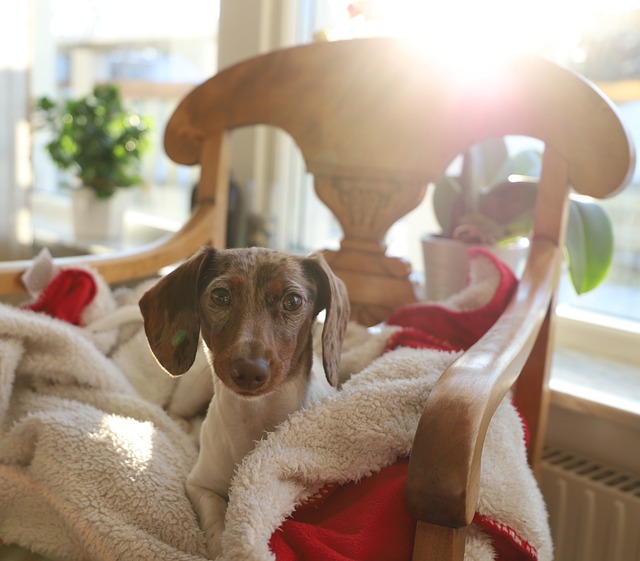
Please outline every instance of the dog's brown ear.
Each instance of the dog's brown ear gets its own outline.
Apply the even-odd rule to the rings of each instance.
[[[199,342],[200,320],[198,307],[200,276],[204,264],[210,260],[216,252],[213,248],[204,248],[183,264],[161,279],[141,297],[139,304],[144,320],[144,328],[151,350],[162,367],[171,375],[177,376],[186,372],[194,362]]]
[[[331,270],[321,253],[314,253],[305,260],[308,270],[316,284],[318,292],[316,307],[316,314],[323,309],[327,310],[322,333],[323,366],[328,380],[334,388],[338,384],[340,359],[342,344],[350,316],[350,305],[346,286]]]

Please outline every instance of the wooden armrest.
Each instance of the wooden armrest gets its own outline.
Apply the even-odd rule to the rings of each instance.
[[[448,368],[435,385],[427,401],[417,429],[410,460],[407,487],[408,503],[411,512],[418,520],[452,528],[461,528],[471,523],[477,506],[482,448],[489,423],[496,409],[516,380],[528,357],[553,296],[561,270],[562,253],[556,244],[547,239],[539,238],[532,242],[526,268],[515,294],[505,311],[494,325],[483,337]]]
[[[85,255],[55,259],[57,265],[67,267],[86,265],[94,267],[108,283],[120,282],[156,274],[161,268],[178,262],[186,258],[204,244],[211,240],[216,216],[219,211],[213,203],[204,200],[194,211],[187,223],[177,232],[135,249],[100,255]],[[0,295],[26,292],[20,277],[31,264],[30,260],[0,262]]]

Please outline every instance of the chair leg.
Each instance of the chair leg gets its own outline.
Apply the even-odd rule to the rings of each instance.
[[[465,540],[467,528],[451,528],[419,521],[417,523],[412,561],[428,561],[437,559],[439,561],[463,561],[465,545]]]

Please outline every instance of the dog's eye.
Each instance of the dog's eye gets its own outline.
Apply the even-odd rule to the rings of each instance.
[[[299,294],[295,293],[290,293],[284,296],[283,303],[283,308],[288,311],[294,311],[298,309],[302,304],[302,298]]]
[[[220,306],[229,306],[231,303],[231,298],[230,294],[228,290],[223,288],[217,288],[212,291],[212,299],[214,303]]]

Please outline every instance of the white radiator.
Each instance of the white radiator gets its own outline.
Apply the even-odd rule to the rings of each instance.
[[[640,476],[626,473],[573,453],[553,448],[545,448],[540,472],[541,488],[548,506],[555,553],[555,561],[640,561]]]

